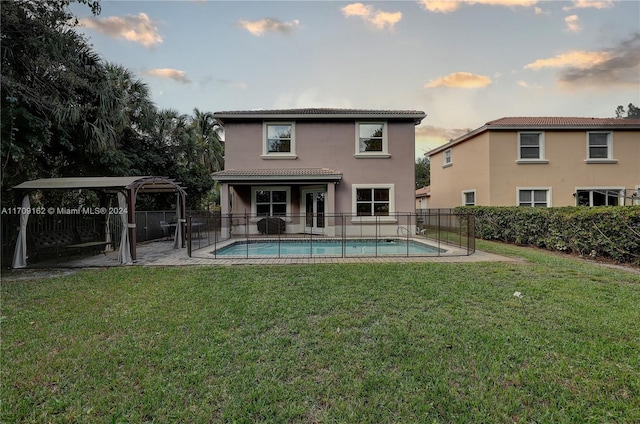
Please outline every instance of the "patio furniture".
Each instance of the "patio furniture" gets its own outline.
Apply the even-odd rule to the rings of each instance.
[[[160,226],[162,230],[163,237],[166,237],[166,240],[172,240],[172,235],[175,230],[176,224],[169,224],[168,222],[164,221],[160,221]]]
[[[75,228],[42,232],[34,234],[29,237],[33,251],[33,257],[36,261],[46,256],[54,256],[57,258],[65,253],[67,257],[75,252],[90,251],[95,254],[100,252],[105,254],[106,246],[110,243],[100,240],[98,234],[92,230],[87,228]]]
[[[286,224],[284,220],[280,218],[274,217],[266,217],[257,222],[257,227],[259,232],[264,235],[275,234],[281,234],[285,233],[286,229]]]

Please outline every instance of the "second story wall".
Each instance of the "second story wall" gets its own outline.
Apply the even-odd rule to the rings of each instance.
[[[611,159],[595,160],[588,160],[587,130],[564,131],[548,131],[541,131],[544,139],[544,160],[530,162],[518,160],[518,132],[490,132],[491,172],[490,178],[491,206],[514,205],[517,201],[517,187],[552,188],[552,206],[575,206],[575,199],[573,195],[578,187],[625,188],[633,188],[640,183],[640,134],[636,131],[612,131],[612,155]]]
[[[430,156],[431,182],[431,196],[429,202],[429,208],[449,208],[463,205],[463,192],[474,192],[476,204],[489,204],[490,167],[489,133],[480,135],[470,143],[464,143],[453,146],[450,150],[450,165],[445,164],[445,150]]]
[[[265,129],[263,121],[225,122],[225,169],[268,168],[327,168],[338,170],[343,173],[340,190],[336,190],[336,210],[351,212],[352,193],[350,188],[352,184],[395,184],[395,197],[396,211],[409,212],[414,211],[415,193],[415,125],[413,121],[375,120],[386,124],[385,134],[388,145],[385,154],[369,156],[356,154],[356,122],[367,121],[328,120],[319,121],[307,120],[285,121],[274,120],[265,122],[288,122],[294,124],[294,135],[295,153],[286,157],[264,155],[264,146]]]

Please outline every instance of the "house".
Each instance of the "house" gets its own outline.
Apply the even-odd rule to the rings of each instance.
[[[214,177],[221,185],[221,207],[223,216],[249,216],[249,223],[232,219],[230,231],[253,234],[259,232],[256,223],[266,217],[279,217],[286,222],[285,233],[312,233],[332,236],[350,232],[351,225],[356,223],[360,232],[370,224],[393,223],[393,236],[397,229],[396,214],[401,212],[414,213],[415,128],[426,115],[423,111],[405,110],[365,110],[313,108],[307,109],[228,111],[214,113],[214,117],[225,129],[225,170],[215,173]],[[370,231],[374,233],[379,225],[369,225]],[[348,214],[345,219],[335,214]]]
[[[426,186],[416,190],[415,195],[416,199],[415,206],[416,210],[424,209],[428,209],[428,198],[430,197],[430,193],[431,189],[430,186]]]
[[[483,126],[426,153],[431,162],[431,208],[446,208],[465,205],[506,206],[536,206],[540,207],[585,205],[589,206],[638,204],[638,192],[640,188],[640,119],[581,118],[571,117],[507,117],[488,122]]]

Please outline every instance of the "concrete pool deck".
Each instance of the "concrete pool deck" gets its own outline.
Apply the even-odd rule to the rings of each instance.
[[[390,256],[368,257],[326,258],[321,257],[279,258],[257,258],[253,259],[239,258],[214,258],[211,253],[213,246],[192,251],[192,257],[187,256],[187,248],[173,249],[173,241],[163,240],[156,240],[151,242],[141,243],[137,245],[137,262],[132,266],[169,266],[214,265],[224,266],[237,265],[268,265],[301,264],[352,263],[458,263],[481,262],[522,262],[522,260],[478,251],[470,255],[450,255],[415,257],[398,257]],[[117,251],[87,257],[63,258],[35,264],[28,268],[76,268],[109,267],[119,266]]]

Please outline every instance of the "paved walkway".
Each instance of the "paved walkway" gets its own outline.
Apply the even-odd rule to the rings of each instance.
[[[334,263],[421,263],[433,262],[452,263],[477,262],[511,262],[520,260],[478,251],[468,256],[464,255],[457,256],[449,255],[422,257],[360,257],[338,258],[307,257],[297,258],[221,259],[215,259],[211,253],[213,246],[193,251],[192,257],[188,257],[186,248],[178,249],[173,249],[173,241],[157,240],[152,242],[137,244],[137,260],[134,266],[173,266],[196,265],[243,265],[266,264],[311,264]],[[118,266],[118,251],[88,257],[65,259],[57,261],[49,261],[33,265],[38,268],[73,268],[106,267]]]

